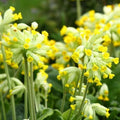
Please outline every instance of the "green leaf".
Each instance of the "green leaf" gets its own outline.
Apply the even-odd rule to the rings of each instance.
[[[43,112],[38,115],[39,117],[38,116],[37,120],[43,120],[49,116],[51,116],[54,112],[52,109],[48,108],[46,109],[45,109],[42,111]]]
[[[60,111],[56,109],[54,110],[54,114],[45,120],[64,120]]]

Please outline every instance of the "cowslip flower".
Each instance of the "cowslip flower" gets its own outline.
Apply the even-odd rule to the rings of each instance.
[[[23,23],[18,24],[17,26],[11,25],[10,29],[7,31],[9,31],[9,35],[5,34],[3,35],[2,44],[7,47],[8,47],[10,51],[9,50],[9,55],[8,57],[11,58],[12,62],[19,64],[26,55],[28,62],[32,62],[32,60],[34,64],[39,66],[40,62],[42,64],[44,64],[42,60],[41,59],[42,55],[44,57],[48,57],[47,55],[47,51],[51,49],[50,48],[44,41],[45,36],[36,31],[36,34],[32,34],[32,31],[29,26]],[[8,37],[9,39],[9,41],[6,41],[5,38]],[[10,57],[10,52],[12,53]]]

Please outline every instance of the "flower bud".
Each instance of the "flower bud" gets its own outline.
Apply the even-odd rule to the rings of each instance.
[[[38,28],[38,23],[36,22],[32,22],[31,26],[33,30],[34,28],[34,30]]]

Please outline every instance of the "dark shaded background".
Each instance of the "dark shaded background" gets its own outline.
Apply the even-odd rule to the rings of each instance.
[[[47,30],[48,31],[50,35],[50,39],[54,39],[58,41],[62,39],[61,38],[59,34],[59,31],[63,25],[70,26],[75,26],[75,21],[77,17],[76,8],[76,0],[0,0],[0,11],[4,12],[9,6],[13,6],[16,8],[16,12],[21,12],[23,17],[24,18],[20,21],[17,22],[23,22],[30,25],[32,23],[30,22],[36,21],[39,23],[39,27],[38,29],[39,31],[43,30]],[[120,2],[120,0],[81,0],[81,12],[82,14],[92,9],[93,9],[98,12],[102,12],[102,9],[104,5],[112,4]]]

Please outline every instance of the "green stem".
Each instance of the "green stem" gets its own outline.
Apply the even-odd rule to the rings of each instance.
[[[63,97],[61,107],[61,112],[65,111],[64,110],[64,107],[65,103],[66,93],[65,88],[63,88],[64,92],[63,90]]]
[[[76,96],[77,87],[80,80],[80,77],[82,76],[80,76],[77,81],[77,83],[75,89],[75,94],[74,92],[73,96]],[[72,110],[70,107],[70,110],[67,120],[69,120]],[[74,103],[73,101],[72,104]]]
[[[27,82],[27,78],[26,74],[27,74],[25,70],[25,74],[24,78],[25,76],[24,80],[24,84],[26,89],[25,88],[24,99],[24,118],[27,119],[28,117],[28,102],[27,89],[27,85],[28,87]],[[25,67],[26,67],[26,66],[25,65]]]
[[[6,115],[4,103],[2,93],[2,91],[0,91],[0,95],[2,107],[3,115],[4,120],[6,120]]]
[[[24,59],[25,65],[25,77],[27,81],[27,90],[29,102],[29,108],[30,116],[30,120],[35,120],[33,118],[33,114],[32,101],[31,90],[30,83],[28,70],[28,66],[27,57],[25,55]]]
[[[113,42],[112,31],[111,33],[111,38],[110,51],[110,56],[115,57],[115,48],[113,43],[114,41]]]
[[[12,89],[10,79],[8,68],[6,61],[6,59],[5,50],[3,45],[1,45],[1,49],[3,57],[3,61],[5,69],[5,72],[7,76],[7,80],[9,89],[10,91]],[[12,120],[16,120],[16,116],[15,105],[14,96],[13,95],[9,98],[11,99],[12,109]]]
[[[45,90],[45,106],[47,109],[47,90]]]
[[[78,114],[79,115],[77,120],[79,120],[79,119],[81,116],[80,117],[81,113],[82,109],[83,109],[84,103],[87,93],[89,87],[89,83],[87,83],[84,95],[82,100]]]
[[[31,92],[32,102],[33,110],[33,114],[34,120],[36,120],[35,107],[35,93],[33,83],[34,85],[33,80],[33,63],[31,61],[30,66],[30,78]]]
[[[77,12],[77,18],[78,20],[81,15],[81,9],[80,0],[76,0]]]
[[[84,80],[84,74],[85,70],[83,70],[82,73],[80,82],[79,91],[80,96],[81,94],[82,84]]]

